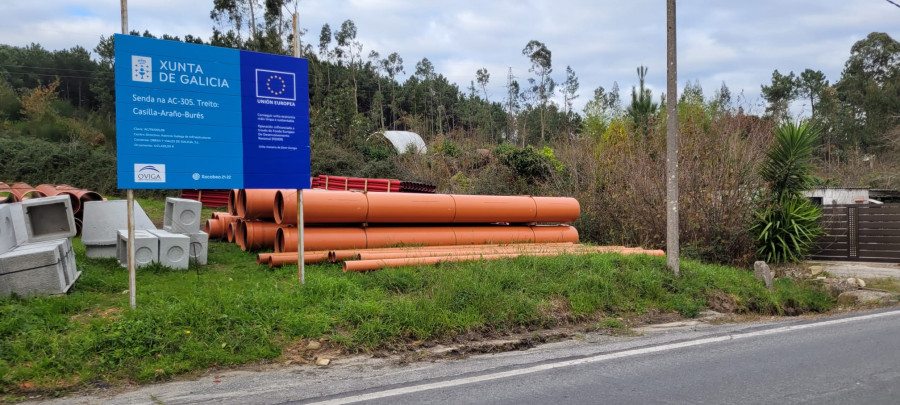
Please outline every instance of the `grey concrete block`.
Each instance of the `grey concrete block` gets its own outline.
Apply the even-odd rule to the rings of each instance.
[[[16,238],[16,245],[20,245],[27,242],[27,234],[25,224],[25,217],[22,208],[21,203],[13,203],[7,205],[9,208],[13,226],[13,230]]]
[[[0,296],[8,296],[15,294],[24,297],[29,297],[41,295],[49,295],[62,294],[68,291],[72,284],[66,285],[64,281],[64,270],[61,263],[51,265],[32,268],[17,272],[4,274],[0,275]]]
[[[169,197],[166,200],[163,229],[169,232],[183,234],[190,234],[199,232],[201,220],[201,202],[188,199]]]
[[[117,258],[117,244],[97,245],[91,245],[85,244],[85,253],[87,257],[92,258]]]
[[[70,257],[74,260],[74,254],[71,254],[71,245],[68,239],[42,242],[21,245],[8,252],[0,255],[0,295],[7,296],[14,294],[25,297],[40,295],[61,294],[67,292],[81,273],[77,272],[70,272],[70,264],[74,266],[74,261],[68,261]]]
[[[86,245],[109,245],[116,246],[118,231],[122,229],[128,229],[127,214],[127,200],[115,200],[113,201],[95,201],[85,202],[83,209],[84,215],[82,233],[82,242]],[[153,230],[157,228],[135,200],[134,210],[135,230]]]
[[[159,261],[162,265],[176,269],[188,269],[189,261],[190,238],[189,236],[162,230],[148,231],[158,237],[159,243]]]
[[[159,244],[158,237],[146,230],[135,230],[135,266],[136,268],[158,262],[159,258]],[[121,265],[127,268],[128,264],[128,230],[118,230],[117,256]]]
[[[0,255],[0,274],[5,274],[23,271],[29,269],[52,265],[61,263],[61,253],[57,246],[50,244],[24,244],[10,251]]]
[[[81,273],[77,269],[73,247],[70,238],[64,239],[58,239],[49,241],[45,241],[27,244],[19,246],[16,250],[33,249],[40,249],[46,247],[55,248],[59,255],[59,259],[62,264],[64,272],[64,281],[66,286],[71,286]]]
[[[9,204],[0,204],[0,254],[5,253],[14,247],[18,244],[16,239],[15,228],[13,222],[11,210]]]
[[[70,198],[64,194],[58,196],[28,199],[20,203],[25,219],[27,242],[36,242],[70,237],[75,236],[77,232]]]
[[[190,239],[190,247],[189,252],[190,260],[200,265],[207,265],[209,235],[205,232],[198,232],[189,235]]]

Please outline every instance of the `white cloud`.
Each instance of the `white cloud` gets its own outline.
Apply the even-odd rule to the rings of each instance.
[[[636,66],[649,66],[648,82],[657,97],[665,85],[665,5],[658,1],[601,2],[584,0],[555,1],[543,0],[445,1],[425,0],[299,0],[300,26],[309,30],[303,40],[317,48],[319,29],[327,22],[335,32],[346,19],[355,21],[365,56],[374,49],[384,56],[396,51],[404,58],[408,77],[417,62],[427,57],[439,72],[465,90],[479,67],[487,67],[492,76],[489,93],[496,102],[503,98],[508,68],[523,84],[530,75],[528,61],[520,52],[530,39],[542,40],[552,52],[555,79],[562,81],[566,65],[573,67],[582,85],[576,108],[580,111],[598,85],[608,89],[617,81],[627,101],[631,86],[637,82]],[[759,100],[760,85],[769,82],[772,70],[799,72],[807,68],[823,71],[831,82],[837,81],[853,43],[878,30],[900,40],[900,10],[884,1],[815,0],[736,2],[700,0],[678,3],[679,74],[680,88],[689,80],[699,80],[708,97],[725,81],[736,96],[742,92],[748,100]],[[63,49],[78,45],[92,50],[101,36],[119,32],[119,3],[106,0],[32,0],[0,2],[0,42],[20,47],[36,41],[48,49]],[[132,30],[181,36],[191,33],[207,40],[212,31],[211,1],[157,0],[130,0],[129,25]]]

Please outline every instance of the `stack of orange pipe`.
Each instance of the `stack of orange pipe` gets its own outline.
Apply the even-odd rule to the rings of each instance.
[[[306,190],[304,194],[305,248],[309,254],[307,262],[324,259],[317,253],[343,249],[367,249],[403,245],[419,246],[507,244],[514,243],[578,242],[578,231],[569,225],[536,225],[540,223],[563,223],[575,221],[580,213],[579,202],[571,198],[516,196],[478,196],[439,194],[369,193],[342,191]],[[217,213],[207,221],[207,231],[212,239],[225,238],[238,244],[242,250],[272,249],[289,255],[270,255],[257,258],[259,262],[278,265],[289,262],[296,263],[297,237],[297,190],[261,190],[245,189],[229,191],[229,214]]]
[[[638,248],[627,248],[620,246],[587,246],[570,243],[523,243],[525,244],[463,246],[455,245],[412,248],[354,249],[328,251],[325,257],[322,251],[309,251],[304,254],[305,264],[316,263],[328,260],[332,262],[343,262],[343,271],[366,271],[384,268],[434,264],[444,262],[493,260],[525,256],[532,257],[555,256],[567,254],[574,255],[605,253],[634,254],[645,254],[655,256],[665,256],[662,250],[646,250]],[[268,264],[272,267],[297,263],[297,253],[274,253],[272,254],[259,254],[257,261],[261,264]]]

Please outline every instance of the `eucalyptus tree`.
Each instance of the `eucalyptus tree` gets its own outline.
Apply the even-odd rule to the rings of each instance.
[[[393,52],[380,62],[385,73],[390,79],[391,93],[391,102],[390,106],[391,114],[391,122],[395,130],[396,128],[396,122],[399,109],[396,98],[396,93],[397,87],[396,76],[405,72],[403,64],[404,62],[401,56],[397,52]]]
[[[561,84],[560,92],[563,97],[564,103],[564,111],[567,136],[572,137],[571,129],[570,126],[574,100],[580,97],[578,93],[579,87],[579,81],[574,71],[570,66],[566,66],[566,80]]]
[[[545,141],[546,119],[545,114],[546,106],[549,101],[550,95],[554,92],[555,83],[550,76],[552,72],[552,54],[545,44],[536,40],[530,40],[522,50],[522,54],[528,58],[531,63],[529,71],[537,75],[537,79],[530,80],[532,91],[535,95],[539,105],[541,126],[541,141]]]

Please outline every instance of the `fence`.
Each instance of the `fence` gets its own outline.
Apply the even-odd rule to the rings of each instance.
[[[900,204],[858,204],[854,205],[824,205],[821,223],[825,234],[817,240],[818,246],[812,253],[812,258],[818,260],[838,260],[900,263]]]

